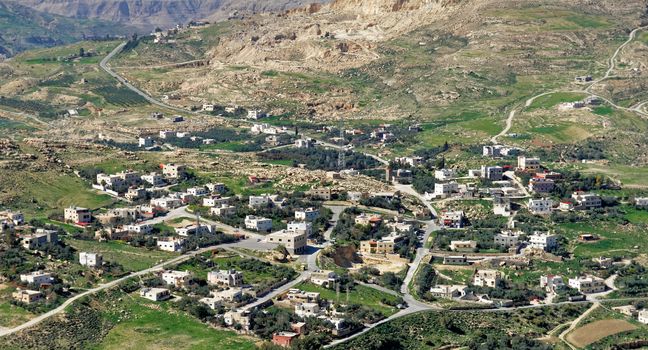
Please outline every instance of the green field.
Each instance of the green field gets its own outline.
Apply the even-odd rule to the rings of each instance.
[[[353,304],[362,305],[380,312],[386,316],[390,316],[398,311],[396,308],[380,303],[382,299],[392,300],[395,301],[398,297],[375,289],[370,287],[366,287],[361,285],[357,285],[348,293],[348,303]],[[316,292],[320,293],[320,297],[337,303],[336,291],[332,290],[307,282],[303,282],[294,287],[309,292]],[[347,295],[345,291],[340,291],[340,298],[339,302],[343,304],[347,302]]]
[[[4,285],[0,285],[0,327],[10,327],[19,325],[35,317],[33,314],[20,307],[12,305],[9,301],[12,299],[11,293],[15,291],[15,288]]]
[[[562,232],[572,243],[573,252],[575,256],[584,257],[614,256],[631,255],[635,255],[645,250],[646,246],[645,242],[646,232],[642,229],[638,229],[635,227],[627,227],[613,223],[603,223],[565,223],[558,225]],[[577,242],[577,236],[584,233],[594,234],[600,237],[599,241],[591,242]],[[636,246],[640,247],[637,249],[633,248]]]
[[[581,93],[558,92],[550,94],[541,96],[535,99],[527,109],[530,110],[541,108],[544,109],[548,109],[553,107],[561,103],[568,102],[580,101],[584,98],[585,94]]]
[[[253,339],[238,335],[232,331],[217,330],[181,312],[171,310],[167,305],[153,303],[138,297],[126,296],[125,309],[133,316],[117,324],[97,346],[92,348],[96,350],[129,350],[187,349],[198,350],[224,349],[241,350],[256,349]]]
[[[169,252],[133,247],[124,243],[117,241],[100,242],[92,240],[90,241],[67,238],[66,242],[79,251],[101,253],[106,261],[116,262],[122,265],[126,271],[139,271],[153,266],[163,260],[167,260],[177,256],[176,254]]]

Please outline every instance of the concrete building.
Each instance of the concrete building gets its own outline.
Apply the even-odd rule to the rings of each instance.
[[[169,270],[171,271],[166,271],[162,273],[162,280],[168,285],[172,285],[176,287],[186,287],[191,280],[192,276],[189,271],[177,271]]]
[[[446,265],[466,265],[468,264],[468,260],[466,256],[464,255],[460,255],[456,256],[444,256],[443,260],[443,264]]]
[[[246,229],[268,232],[272,231],[272,220],[267,218],[254,216],[255,215],[247,215],[244,222]]]
[[[72,223],[79,225],[86,225],[91,223],[92,219],[91,212],[86,208],[70,206],[64,210],[64,221]]]
[[[20,281],[24,283],[33,284],[39,285],[53,283],[54,279],[51,274],[43,271],[36,271],[26,274],[20,274]]]
[[[548,291],[553,291],[557,288],[564,286],[564,282],[562,277],[561,276],[553,275],[542,275],[540,278],[540,288],[544,288]]]
[[[181,200],[177,198],[167,197],[162,197],[160,198],[155,198],[150,200],[150,204],[155,207],[161,208],[167,210],[177,208],[181,206],[182,204]]]
[[[306,317],[315,317],[319,315],[320,311],[320,309],[319,304],[315,303],[297,303],[295,306],[295,313],[297,316],[305,318]]]
[[[493,214],[498,215],[506,217],[510,217],[511,215],[511,207],[510,198],[502,196],[494,196],[493,199]]]
[[[85,252],[80,252],[79,255],[79,263],[84,266],[95,268],[101,266],[103,262],[103,256],[97,253]]]
[[[204,196],[208,194],[208,190],[204,187],[191,187],[186,190],[187,193],[192,195],[196,197]]]
[[[179,252],[182,250],[185,240],[181,238],[171,238],[169,239],[158,239],[156,244],[158,249],[159,249],[163,251],[175,252]]]
[[[230,197],[221,197],[220,195],[216,195],[214,196],[210,196],[203,198],[203,202],[202,205],[205,206],[210,207],[214,207],[224,205],[228,205],[230,201]]]
[[[480,174],[482,178],[493,181],[499,181],[503,179],[503,168],[500,166],[483,166],[482,165]]]
[[[161,187],[165,185],[166,184],[165,180],[163,176],[155,172],[151,172],[151,173],[144,175],[141,176],[142,181],[147,183],[155,187]]]
[[[554,189],[555,185],[554,180],[550,179],[534,177],[530,179],[528,186],[528,190],[532,192],[539,193],[546,193],[550,192]]]
[[[365,254],[394,254],[395,242],[392,240],[375,240],[374,239],[370,240],[360,241],[360,253]]]
[[[474,251],[477,247],[477,243],[476,241],[468,240],[458,240],[454,241],[451,241],[450,246],[449,246],[452,251]]]
[[[312,208],[301,209],[297,209],[295,212],[295,218],[296,220],[309,221],[313,221],[318,218],[320,214],[318,210],[314,208],[310,207]]]
[[[22,236],[21,244],[25,249],[32,250],[37,250],[48,244],[55,244],[59,242],[58,235],[58,230],[53,230],[37,229],[36,233]]]
[[[443,213],[442,213],[440,222],[446,227],[451,228],[461,228],[463,227],[465,215],[463,211],[448,211]]]
[[[216,233],[216,226],[209,224],[201,223],[199,224],[193,224],[182,227],[175,228],[176,234],[186,237],[192,235],[199,235],[211,233]]]
[[[207,184],[206,185],[207,189],[213,193],[224,193],[226,192],[226,188],[225,184],[221,183],[209,183]]]
[[[454,193],[459,193],[459,186],[457,182],[450,182],[448,183],[434,183],[434,191],[431,195],[426,192],[426,197],[429,197],[430,199],[441,198],[446,198],[450,197]]]
[[[517,247],[519,240],[519,232],[508,231],[504,231],[494,236],[494,242],[496,245],[509,248],[510,247]]]
[[[502,277],[500,271],[487,269],[485,270],[477,270],[473,277],[473,285],[477,286],[486,287],[497,288],[502,280]]]
[[[529,236],[529,246],[533,248],[541,249],[545,251],[550,251],[558,246],[558,236],[556,235],[538,232],[533,232],[535,233]]]
[[[233,326],[237,324],[241,326],[243,330],[250,330],[250,312],[246,310],[232,310],[227,312],[223,315],[223,319],[226,325]]]
[[[154,301],[161,301],[166,300],[171,298],[171,294],[169,290],[164,288],[142,288],[140,291],[140,296],[147,299]]]
[[[576,192],[572,193],[572,198],[577,204],[578,209],[590,209],[597,208],[602,206],[602,202],[601,197],[595,194],[582,192],[581,190]]]
[[[539,170],[541,166],[539,158],[535,158],[523,156],[519,156],[518,159],[518,169],[528,171],[535,171]]]
[[[39,291],[29,290],[18,289],[12,294],[12,298],[18,302],[25,304],[30,304],[35,303],[41,300],[44,296]]]
[[[355,217],[354,220],[355,225],[366,226],[377,226],[382,222],[382,218],[379,214],[367,215],[367,214],[363,212]]]
[[[151,137],[147,136],[145,137],[139,137],[138,140],[138,147],[145,148],[152,147],[154,144],[153,140]]]
[[[307,138],[300,138],[302,139],[297,139],[295,142],[295,147],[298,148],[309,148],[314,147],[315,143],[314,140]]]
[[[164,177],[175,179],[181,179],[187,176],[187,169],[185,165],[182,165],[171,163],[168,164],[163,164],[162,167],[162,173]]]
[[[468,287],[465,285],[438,285],[431,287],[430,292],[431,295],[438,298],[444,298],[449,299],[462,297],[466,295],[466,291]]]
[[[646,310],[639,311],[638,314],[638,322],[642,323],[643,324],[648,324],[648,309],[644,309]]]
[[[528,206],[529,211],[533,214],[538,215],[550,215],[553,205],[553,200],[546,198],[541,199],[529,199]]]
[[[292,255],[302,254],[306,250],[307,244],[307,236],[305,233],[301,232],[286,230],[282,230],[269,234],[266,238],[267,243],[273,243],[283,245],[288,251]]]
[[[569,279],[568,283],[570,287],[576,289],[580,292],[585,294],[596,293],[604,292],[606,288],[605,281],[600,278],[592,276],[580,276],[582,277],[573,278]]]
[[[18,211],[6,210],[0,212],[0,222],[4,221],[8,221],[12,223],[14,225],[21,225],[25,223],[25,219],[23,213]]]
[[[250,196],[248,200],[248,206],[251,208],[265,207],[270,205],[270,197],[267,195],[261,195],[259,196]]]
[[[139,224],[124,225],[124,230],[128,231],[128,232],[140,234],[151,234],[153,230],[153,226],[149,224],[143,223],[137,223]]]
[[[225,217],[233,215],[236,213],[236,207],[231,205],[223,204],[221,205],[210,208],[210,214],[216,216]]]
[[[338,277],[334,271],[328,270],[319,270],[311,273],[310,280],[313,283],[322,286],[329,287],[333,285],[337,281]]]
[[[306,236],[310,236],[312,233],[312,226],[313,226],[311,222],[302,222],[304,221],[297,222],[293,221],[288,223],[287,226],[286,230],[305,234]]]
[[[457,175],[455,170],[453,169],[448,169],[444,168],[444,169],[435,170],[435,179],[442,181],[450,180],[456,178]]]
[[[272,338],[272,343],[275,345],[286,348],[290,348],[293,342],[299,335],[298,333],[292,332],[283,331],[281,332],[273,333]]]
[[[218,284],[225,285],[231,287],[238,287],[243,285],[243,275],[241,272],[231,269],[230,270],[226,270],[212,271],[208,272],[207,278],[208,284]]]

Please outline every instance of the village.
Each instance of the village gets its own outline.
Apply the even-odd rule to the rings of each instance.
[[[424,156],[398,157],[388,161],[375,156],[375,166],[384,176],[380,179],[392,192],[349,192],[334,186],[343,179],[365,176],[352,169],[327,170],[317,184],[302,192],[271,192],[248,195],[234,192],[223,183],[205,181],[185,164],[160,164],[158,171],[143,173],[129,170],[112,173],[79,174],[91,182],[92,189],[118,199],[117,206],[92,210],[71,205],[47,223],[27,221],[22,213],[8,209],[0,214],[3,234],[15,237],[16,247],[45,260],[79,264],[90,285],[116,278],[127,278],[131,272],[105,256],[104,251],[76,251],[67,244],[72,228],[83,233],[84,239],[98,242],[121,241],[144,251],[156,250],[170,254],[171,261],[146,270],[138,292],[140,297],[156,303],[183,300],[203,306],[203,322],[263,337],[280,346],[289,346],[309,329],[326,330],[327,342],[340,341],[383,320],[424,309],[468,309],[511,308],[602,300],[621,289],[614,283],[624,270],[636,266],[631,257],[598,255],[586,260],[571,253],[567,246],[591,244],[606,238],[585,232],[567,236],[554,223],[575,216],[611,215],[613,207],[621,205],[613,196],[597,194],[601,188],[612,194],[620,186],[608,181],[592,181],[577,174],[566,174],[544,166],[540,158],[527,156],[522,149],[500,145],[483,145],[480,167],[472,168],[439,167]],[[3,277],[17,286],[12,294],[13,304],[42,313],[79,294],[68,271],[42,267]],[[326,143],[304,136],[280,147],[299,149],[333,148],[342,160],[351,147]],[[268,307],[292,320],[260,333],[260,325],[268,321],[268,312],[258,313]],[[252,123],[251,134],[275,135],[288,132],[265,124]],[[648,206],[648,198],[637,197],[624,204],[642,210]],[[634,308],[629,314],[640,322],[647,323],[648,310]],[[159,139],[190,137],[169,130],[159,132]],[[157,145],[148,137],[139,139],[139,146],[150,151]],[[377,300],[358,299],[358,293],[378,292]],[[266,179],[250,175],[249,186],[263,184]],[[384,143],[387,126],[374,131]],[[580,262],[579,268],[562,268],[576,259]]]

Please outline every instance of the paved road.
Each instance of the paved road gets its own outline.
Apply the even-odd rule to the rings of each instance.
[[[11,328],[7,328],[0,330],[0,337],[6,336],[37,325],[47,319],[64,311],[70,305],[79,299],[116,286],[121,283],[131,278],[145,275],[154,272],[161,271],[167,266],[177,264],[186,260],[196,255],[211,251],[219,248],[219,246],[210,246],[195,251],[189,252],[175,258],[171,259],[147,269],[131,273],[125,276],[110,282],[98,286],[76,295],[68,299],[58,307],[18,326]]]
[[[582,90],[564,91],[566,90],[554,90],[541,93],[526,100],[524,104],[524,108],[529,107],[535,99],[547,95],[559,92],[573,92],[590,94],[592,97],[596,97],[604,101],[613,107],[617,109],[634,112],[648,117],[648,113],[643,110],[643,106],[648,103],[648,101],[641,102],[630,108],[620,106],[608,99],[602,96],[596,95],[591,92],[592,88],[599,83],[610,78],[616,67],[616,59],[619,54],[629,43],[633,41],[638,31],[648,28],[648,27],[639,27],[630,32],[627,40],[615,50],[614,54],[608,59],[608,69],[604,75],[604,76],[594,81],[588,86]],[[522,108],[510,110],[504,129],[501,132],[494,136],[490,139],[491,143],[496,144],[498,143],[498,139],[508,133],[512,126],[512,122],[516,115]]]

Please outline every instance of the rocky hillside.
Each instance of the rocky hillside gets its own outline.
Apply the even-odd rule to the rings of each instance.
[[[305,4],[306,0],[267,0],[263,1],[243,0],[167,0],[163,1],[155,0],[124,0],[120,1],[108,0],[20,0],[21,4],[43,12],[83,19],[97,19],[128,24],[150,31],[156,27],[167,27],[179,23],[185,23],[191,20],[205,19],[220,20],[239,13],[252,13],[287,9]]]
[[[23,6],[16,2],[0,1],[0,55],[11,56],[18,52],[34,48],[55,46],[72,42],[91,36],[103,36],[107,34],[116,35],[132,33],[134,29],[127,26],[116,27],[110,23],[98,20],[76,20],[65,17],[42,12]]]

